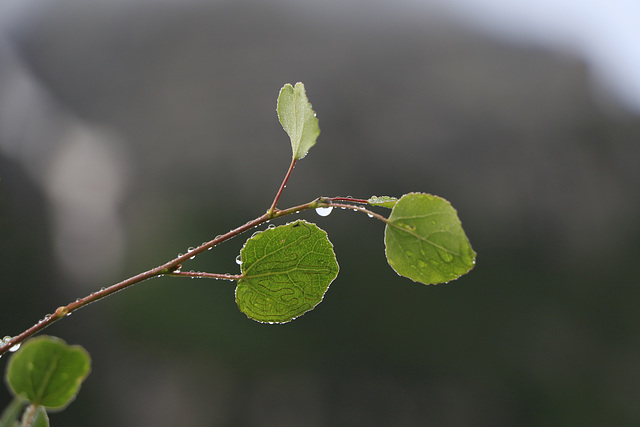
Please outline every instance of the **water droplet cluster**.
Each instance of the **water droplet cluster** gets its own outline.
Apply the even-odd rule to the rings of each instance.
[[[13,337],[9,336],[5,336],[0,341],[0,345],[3,346],[7,344]],[[20,348],[21,344],[19,343],[17,344],[16,344],[9,349],[10,352],[14,352],[18,350]]]

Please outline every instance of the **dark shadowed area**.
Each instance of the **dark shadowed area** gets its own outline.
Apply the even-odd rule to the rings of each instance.
[[[338,256],[340,273],[317,308],[285,326],[265,325],[250,320],[235,307],[233,282],[163,278],[151,280],[86,308],[45,331],[86,348],[93,357],[93,370],[74,403],[50,418],[53,426],[467,426],[640,425],[640,322],[638,276],[640,193],[640,119],[593,89],[588,66],[577,56],[488,38],[434,15],[408,16],[377,7],[337,15],[269,2],[110,3],[61,1],[27,11],[0,32],[0,336],[17,334],[61,305],[168,260],[265,212],[290,164],[290,144],[276,117],[276,96],[284,83],[304,82],[322,131],[317,145],[298,164],[282,198],[282,208],[329,196],[400,195],[417,190],[446,197],[456,208],[478,257],[475,270],[452,283],[433,286],[419,285],[396,275],[384,259],[383,224],[358,213],[335,211],[325,219],[312,212],[297,215],[325,228]],[[235,259],[245,239],[240,236],[199,257],[183,269],[238,273]],[[10,401],[9,391],[1,389],[0,405]]]

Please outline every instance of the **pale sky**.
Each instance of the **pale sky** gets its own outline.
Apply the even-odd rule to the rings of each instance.
[[[556,49],[565,49],[582,57],[591,68],[595,80],[611,91],[628,107],[640,113],[640,0],[538,0],[534,1],[516,0],[405,0],[414,6],[426,10],[434,4],[464,22],[477,28],[497,36],[526,43],[531,43]]]

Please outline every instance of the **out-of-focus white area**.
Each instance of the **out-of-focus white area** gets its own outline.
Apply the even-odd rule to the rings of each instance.
[[[92,281],[103,281],[120,268],[125,252],[125,233],[118,209],[122,201],[129,168],[122,143],[112,132],[99,129],[80,120],[49,97],[46,91],[0,38],[0,151],[2,155],[22,165],[32,180],[42,188],[50,203],[55,254],[59,265],[75,283],[90,285]]]
[[[494,0],[433,0],[453,16],[481,30],[495,35],[501,39],[536,44],[554,49],[566,49],[583,58],[590,68],[595,82],[607,89],[629,108],[640,112],[640,2],[636,0],[551,0],[529,1]],[[423,6],[426,11],[431,1],[405,0],[418,7]]]

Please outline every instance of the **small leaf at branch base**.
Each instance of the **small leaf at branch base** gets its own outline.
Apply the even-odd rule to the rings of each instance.
[[[257,233],[247,241],[241,251],[241,268],[243,278],[238,281],[236,292],[236,301],[241,311],[251,318],[260,322],[277,323],[288,322],[310,310],[320,303],[329,286],[338,274],[339,268],[332,245],[325,232],[314,224],[301,220]]]
[[[12,427],[18,423],[18,419],[28,401],[21,396],[14,396],[14,400],[5,409],[2,414],[0,418],[0,427]]]
[[[69,346],[61,339],[48,336],[41,336],[27,340],[12,357],[7,368],[7,380],[15,395],[22,395],[33,404],[56,410],[64,408],[74,399],[79,390],[81,384],[90,372],[90,356],[81,346]]]
[[[47,413],[43,406],[38,406],[34,409],[35,413],[33,417],[27,427],[49,427],[49,421]],[[23,424],[24,427],[24,421]]]
[[[315,144],[320,132],[317,119],[310,103],[307,98],[303,83],[297,82],[294,88],[291,84],[286,84],[280,91],[277,102],[277,111],[279,119],[285,131],[290,137],[292,148],[293,158],[297,160],[305,157],[311,147]]]
[[[397,198],[389,196],[372,196],[367,201],[369,205],[375,206],[379,206],[391,209],[394,207],[398,200]]]
[[[399,274],[424,284],[434,284],[447,282],[456,279],[473,268],[476,254],[471,247],[455,210],[448,201],[433,195],[421,193],[410,193],[402,197],[393,209],[385,229],[385,242],[387,259],[391,267]]]

